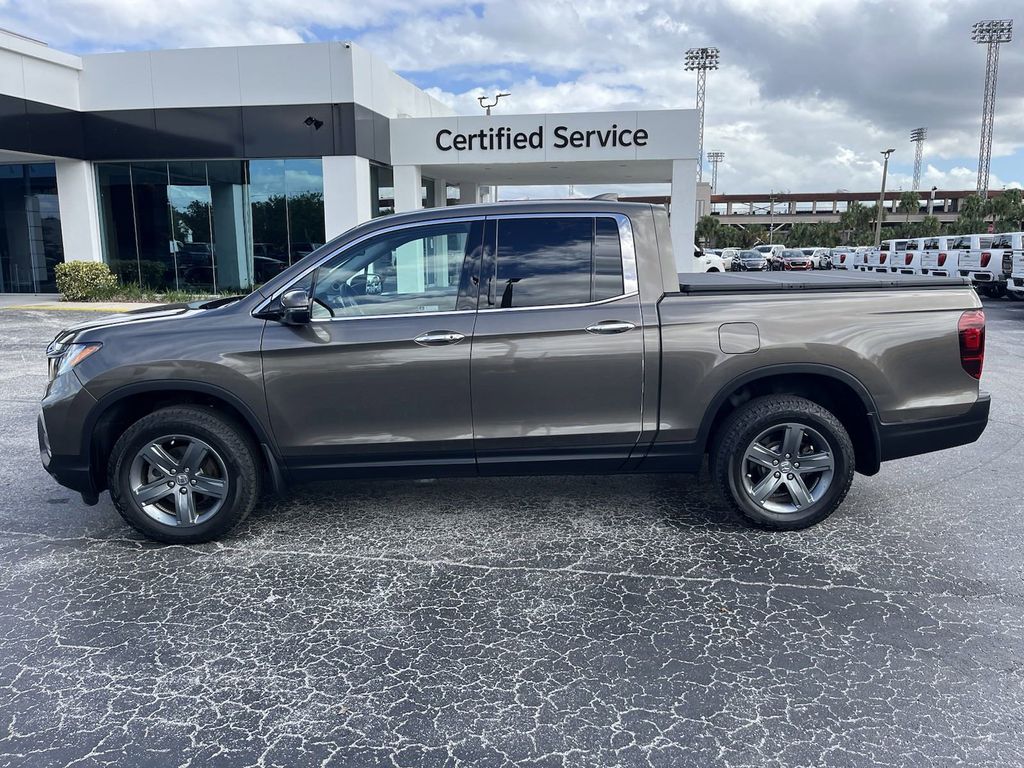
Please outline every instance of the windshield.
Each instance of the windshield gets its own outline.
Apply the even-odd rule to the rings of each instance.
[[[782,252],[783,258],[790,259],[802,259],[806,257],[803,252],[799,250],[786,250]]]
[[[763,254],[768,253],[772,250],[773,246],[769,245],[764,245],[760,246],[756,246],[755,250]]]
[[[750,259],[755,259],[760,260],[764,258],[763,254],[755,250],[745,250],[740,253],[740,258],[745,260]]]

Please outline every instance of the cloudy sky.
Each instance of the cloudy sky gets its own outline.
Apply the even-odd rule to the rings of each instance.
[[[695,96],[694,75],[681,70],[682,53],[689,47],[715,45],[721,49],[722,68],[709,74],[705,148],[727,153],[719,175],[719,191],[875,189],[880,178],[879,150],[895,146],[889,188],[909,188],[913,167],[912,127],[929,127],[922,187],[974,188],[986,50],[969,39],[972,21],[1017,16],[1018,38],[1024,35],[1024,4],[1019,0],[909,0],[872,2],[864,0],[486,0],[474,3],[451,0],[159,0],[0,0],[0,26],[47,41],[52,47],[75,52],[351,39],[376,53],[402,74],[463,113],[477,113],[476,95],[511,90],[500,111],[527,112],[692,107]],[[1024,39],[1002,46],[991,187],[1020,186],[1024,179]]]

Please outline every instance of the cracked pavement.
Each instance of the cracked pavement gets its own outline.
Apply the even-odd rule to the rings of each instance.
[[[1024,457],[1024,303],[986,301],[989,321],[985,388],[993,393],[992,423],[978,444],[887,464],[876,478],[857,477],[844,507],[815,529],[774,534],[743,527],[717,499],[705,477],[644,476],[345,482],[302,487],[286,499],[265,503],[226,540],[193,548],[145,542],[123,524],[105,494],[92,509],[48,478],[38,462],[34,418],[45,381],[44,346],[58,329],[80,317],[70,312],[0,310],[0,727],[0,766],[505,766],[1002,766],[1024,764],[1024,502],[1019,489]]]

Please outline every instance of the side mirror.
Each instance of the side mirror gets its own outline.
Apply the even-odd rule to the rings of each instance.
[[[281,313],[280,321],[289,325],[300,325],[309,323],[311,316],[311,299],[308,292],[303,289],[286,291],[280,298]]]

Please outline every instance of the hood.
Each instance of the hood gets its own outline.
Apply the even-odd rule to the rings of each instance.
[[[223,298],[185,303],[167,304],[127,311],[122,313],[107,315],[70,326],[60,331],[54,339],[54,345],[60,345],[77,340],[92,331],[133,324],[143,323],[151,321],[190,316],[234,302],[240,297]]]

